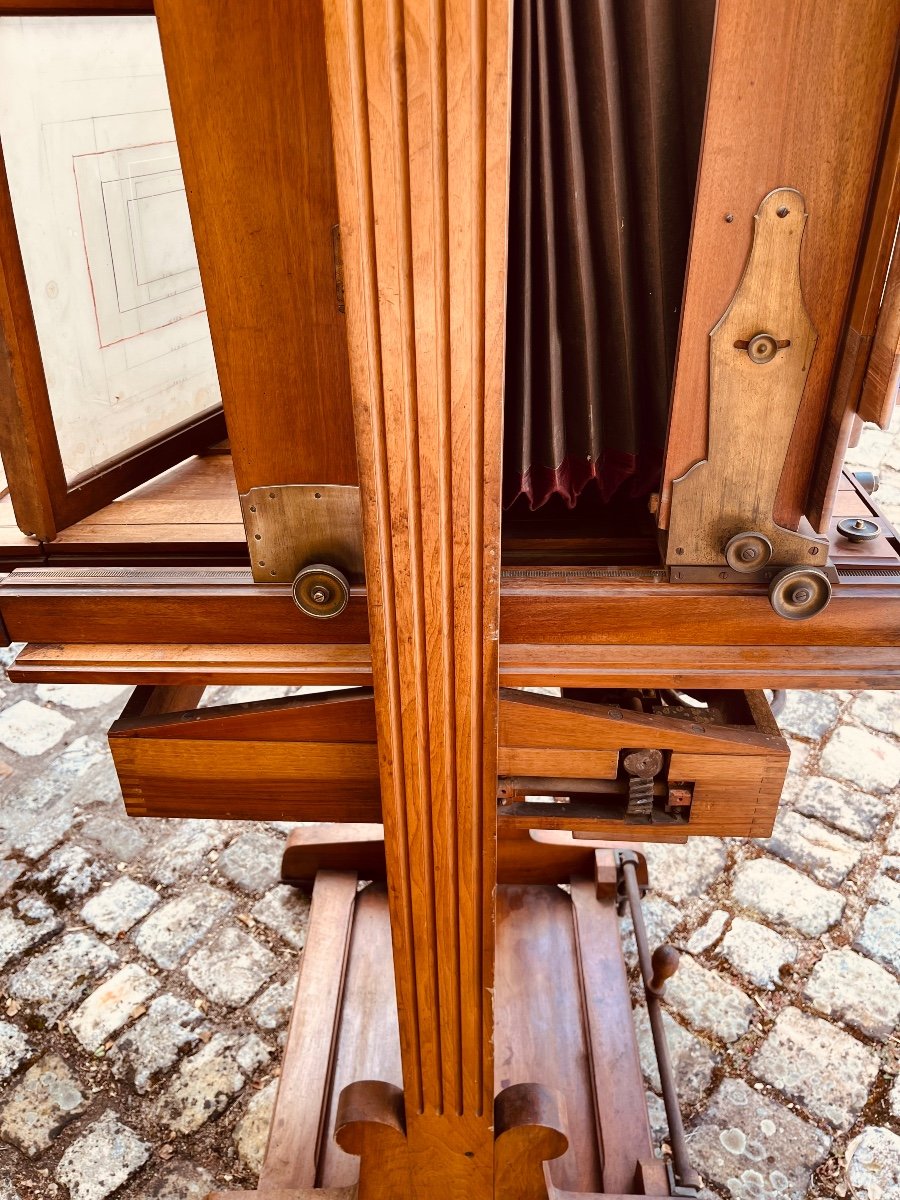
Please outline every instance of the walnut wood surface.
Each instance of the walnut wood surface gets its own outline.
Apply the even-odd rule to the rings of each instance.
[[[296,6],[273,0],[156,0],[155,9],[239,491],[279,483],[356,483],[356,475],[344,320],[336,301],[332,230],[338,221],[321,8],[312,2],[303,6],[301,37]]]
[[[336,1046],[346,963],[357,893],[356,872],[320,872],[313,889],[308,927],[265,1158],[259,1180],[260,1190],[314,1187],[317,1181],[317,1167],[324,1130],[329,1086]]]
[[[671,482],[706,455],[706,413],[709,383],[709,333],[733,296],[750,247],[753,215],[764,194],[786,184],[802,192],[810,215],[800,261],[804,297],[819,337],[782,482],[777,518],[791,528],[803,512],[816,443],[823,421],[831,377],[880,148],[882,122],[892,75],[900,10],[897,0],[870,0],[836,5],[804,0],[766,10],[764,50],[759,47],[760,9],[742,0],[719,0],[714,38],[710,81],[660,511],[660,525],[667,528]],[[823,79],[835,80],[833,87],[823,87]]]
[[[359,456],[389,887],[414,1195],[492,1196],[492,985],[495,828],[497,641],[499,586],[499,453],[501,420],[507,171],[508,5],[501,0],[453,1],[436,8],[421,0],[326,0],[326,37],[341,221],[356,436]]]
[[[602,1191],[629,1193],[635,1190],[637,1163],[653,1158],[653,1144],[648,1121],[644,1086],[640,1065],[614,896],[597,897],[593,878],[572,880],[571,897],[577,955],[596,1105],[597,1135],[601,1149]],[[598,857],[611,857],[611,851],[598,851]]]

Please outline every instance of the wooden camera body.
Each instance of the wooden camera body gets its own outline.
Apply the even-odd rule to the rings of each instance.
[[[647,871],[637,843],[705,835],[757,837],[770,833],[789,759],[763,688],[896,688],[900,679],[900,542],[863,476],[843,471],[844,455],[865,421],[888,427],[899,374],[900,268],[893,252],[900,211],[897,0],[798,0],[761,13],[749,0],[637,3],[596,29],[574,5],[525,0],[144,0],[25,4],[0,1],[0,50],[30,36],[28,21],[156,18],[178,151],[119,145],[112,123],[93,149],[70,149],[95,312],[83,336],[107,366],[108,408],[86,408],[86,442],[129,405],[142,413],[124,450],[74,470],[58,398],[73,358],[48,347],[70,328],[28,227],[29,178],[11,118],[0,122],[0,447],[9,487],[0,504],[0,610],[6,642],[26,643],[8,672],[15,681],[128,682],[136,688],[109,739],[129,814],[323,822],[296,830],[285,854],[284,879],[313,889],[312,913],[264,1173],[253,1195],[274,1200],[425,1197],[518,1200],[697,1194],[661,1026],[659,999],[678,957],[648,945],[639,909]],[[145,436],[144,395],[170,397],[174,382],[153,376],[157,341],[179,363],[189,361],[169,324],[193,321],[201,279],[221,406],[193,390],[189,415]],[[616,913],[631,909],[669,1122],[671,1162],[653,1154]],[[169,220],[169,181],[185,193],[197,264],[136,247],[126,271],[118,239]],[[198,708],[212,684],[309,685],[338,691]],[[102,200],[111,223],[106,247],[91,215]],[[685,133],[676,170],[664,122]]]

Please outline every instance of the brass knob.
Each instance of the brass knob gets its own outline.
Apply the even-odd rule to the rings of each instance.
[[[348,581],[340,570],[327,564],[315,563],[303,568],[295,577],[292,587],[293,598],[298,608],[308,616],[319,619],[329,619],[340,615],[348,605],[350,591]]]
[[[832,585],[825,573],[817,568],[794,567],[783,570],[770,582],[769,593],[771,606],[778,615],[789,620],[806,620],[821,612],[828,604],[832,595]]]
[[[658,996],[662,996],[664,992],[666,983],[677,971],[680,961],[679,953],[673,946],[665,944],[658,947],[653,953],[651,960],[653,972],[649,986],[649,990]]]
[[[837,525],[837,530],[840,535],[852,543],[857,544],[875,540],[879,537],[881,530],[876,521],[860,518],[850,518],[840,520]]]
[[[735,535],[729,539],[724,549],[725,561],[731,569],[741,573],[755,573],[765,568],[772,556],[773,548],[771,541],[762,533],[747,531]]]

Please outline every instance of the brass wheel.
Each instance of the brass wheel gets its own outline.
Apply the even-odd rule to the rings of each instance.
[[[293,599],[302,612],[311,617],[319,619],[329,619],[340,615],[347,606],[349,599],[349,583],[343,573],[336,568],[326,564],[316,563],[303,568],[295,577],[292,587]]]
[[[742,532],[732,537],[727,543],[724,551],[725,561],[730,568],[741,573],[755,573],[763,569],[770,561],[773,551],[772,542],[764,535],[757,532]]]
[[[773,610],[780,616],[789,620],[806,620],[821,612],[828,604],[832,595],[832,586],[825,573],[816,568],[795,567],[782,570],[772,581],[769,588],[769,597]]]

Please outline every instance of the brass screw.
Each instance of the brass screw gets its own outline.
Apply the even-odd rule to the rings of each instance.
[[[311,591],[311,599],[318,604],[323,604],[327,602],[328,598],[328,592],[324,587],[318,586]]]

